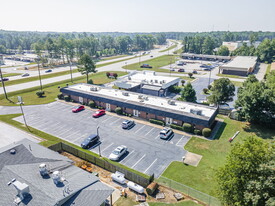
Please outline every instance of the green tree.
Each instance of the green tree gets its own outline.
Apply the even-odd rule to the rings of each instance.
[[[80,71],[82,75],[86,75],[86,78],[88,84],[88,82],[89,74],[92,73],[96,73],[96,67],[94,62],[92,58],[92,57],[87,54],[85,54],[81,56],[78,62],[78,67],[79,73]]]
[[[217,105],[218,104],[225,103],[228,101],[232,101],[234,95],[235,87],[233,83],[227,78],[221,78],[216,80],[215,80],[212,88],[211,89],[212,93],[208,98],[208,100],[209,102]]]
[[[0,54],[5,54],[6,52],[6,47],[4,45],[0,45]]]
[[[181,93],[181,99],[184,100],[188,102],[196,102],[197,98],[196,100],[196,93],[192,86],[190,82],[188,82],[186,86],[183,89]]]
[[[225,56],[229,56],[229,51],[228,47],[224,46],[223,46],[219,47],[219,48],[217,52],[217,55]]]
[[[249,137],[241,143],[235,143],[229,155],[227,156],[225,165],[223,167],[219,168],[217,172],[218,192],[221,199],[226,205],[235,206],[248,206],[252,205],[259,206],[265,206],[265,203],[270,201],[273,195],[274,199],[274,167],[272,171],[264,166],[263,165],[273,159],[274,161],[274,146],[273,148],[261,139],[257,137]],[[272,174],[271,180],[269,174]],[[254,184],[257,182],[261,184]]]
[[[266,82],[260,82],[256,79],[254,75],[252,75],[244,82],[243,87],[238,88],[238,98],[235,103],[235,108],[241,108],[240,115],[245,119],[250,122],[255,123],[265,124],[268,126],[272,124],[272,120],[275,113],[275,96],[274,83],[270,83],[269,80]],[[269,79],[274,79],[275,73],[271,74],[273,77],[266,77]]]
[[[275,39],[269,40],[271,39],[264,39],[261,43],[257,48],[257,55],[260,61],[262,62],[266,62],[271,63],[273,61],[275,61]]]

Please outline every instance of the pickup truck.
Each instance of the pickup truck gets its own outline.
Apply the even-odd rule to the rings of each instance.
[[[141,68],[151,68],[153,67],[148,64],[144,64],[139,67]]]

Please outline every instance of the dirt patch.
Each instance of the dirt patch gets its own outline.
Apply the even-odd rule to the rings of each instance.
[[[112,173],[99,167],[81,159],[70,154],[66,152],[62,152],[61,154],[65,156],[74,161],[74,165],[75,165],[90,172],[97,173],[100,180],[105,183],[121,191],[124,189],[127,198],[130,198],[133,202],[134,200],[135,202],[137,193],[134,192],[128,189],[126,185],[121,185],[112,181],[111,176]],[[175,191],[169,188],[163,186],[159,186],[158,190],[151,196],[146,193],[146,201],[149,202],[173,203],[180,202],[175,199],[174,194],[179,191]],[[155,195],[159,192],[161,192],[165,194],[165,198],[157,200]],[[183,194],[184,199],[181,201],[191,200],[197,203],[195,200]]]

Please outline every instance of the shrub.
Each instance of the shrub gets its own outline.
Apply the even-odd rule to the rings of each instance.
[[[70,95],[66,96],[64,96],[64,100],[67,102],[69,102],[71,99]]]
[[[60,99],[64,99],[64,95],[61,93],[57,95],[57,98]]]
[[[202,133],[202,131],[198,129],[195,129],[194,132],[195,135],[201,135]]]
[[[110,72],[106,72],[106,75],[109,79],[110,75]]]
[[[183,131],[191,133],[189,132],[192,132],[193,129],[191,124],[188,123],[184,123],[183,126]]]
[[[169,92],[179,94],[181,92],[181,88],[177,86],[171,86],[168,88]]]
[[[170,127],[174,129],[178,129],[177,130],[183,131],[183,127],[178,125],[172,124],[170,124]]]
[[[193,75],[193,73],[188,73],[188,75],[191,79]]]
[[[208,90],[207,88],[204,88],[203,91],[205,94],[209,91]]]
[[[121,113],[122,115],[122,108],[121,107],[117,107],[115,110],[116,113],[120,115]]]
[[[185,82],[186,81],[182,79],[181,82],[182,86],[184,86]]]
[[[204,128],[202,131],[202,135],[205,137],[210,137],[211,133],[212,132],[210,128]]]
[[[116,80],[118,76],[118,74],[117,73],[113,73],[113,76]]]
[[[87,83],[89,84],[93,84],[93,80],[91,79],[89,79]]]
[[[154,182],[153,182],[147,186],[146,191],[148,195],[153,195],[153,194],[156,190],[158,188],[158,184]]]
[[[41,97],[45,94],[44,91],[37,91],[36,94],[39,98]]]
[[[154,119],[149,119],[149,122],[155,124],[164,126],[165,124],[163,121]]]
[[[208,85],[208,89],[211,90],[212,86],[213,85]]]
[[[89,101],[88,105],[90,106],[88,107],[94,108],[96,106],[94,101]]]

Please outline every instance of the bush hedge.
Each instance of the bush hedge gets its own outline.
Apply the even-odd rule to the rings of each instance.
[[[202,131],[198,129],[195,129],[194,132],[195,135],[202,135]]]
[[[183,131],[183,127],[178,125],[172,124],[170,124],[170,126],[172,129],[176,129],[182,131]]]
[[[66,96],[64,96],[64,100],[67,102],[69,102],[71,99],[70,95]]]
[[[159,185],[155,182],[153,182],[147,186],[146,191],[148,195],[153,195],[154,191],[155,192]]]
[[[204,128],[202,131],[202,135],[205,137],[210,137],[211,133],[212,132],[210,128]]]
[[[164,122],[160,120],[153,119],[149,119],[149,122],[155,124],[163,126],[165,125],[165,122]]]
[[[95,102],[93,101],[89,101],[88,106],[92,108],[96,107],[95,106]]]
[[[43,96],[45,93],[44,91],[37,91],[36,94],[39,98]]]
[[[206,88],[203,89],[204,94],[206,94],[208,91],[208,89]]]
[[[193,128],[191,124],[187,123],[184,123],[183,126],[183,131],[191,133],[192,131],[193,133]]]
[[[64,95],[61,93],[57,95],[57,98],[61,100],[64,99]]]
[[[115,112],[120,115],[122,114],[122,108],[121,107],[117,107],[116,109],[115,107]]]
[[[87,83],[89,84],[93,84],[93,80],[91,79],[89,79]]]

